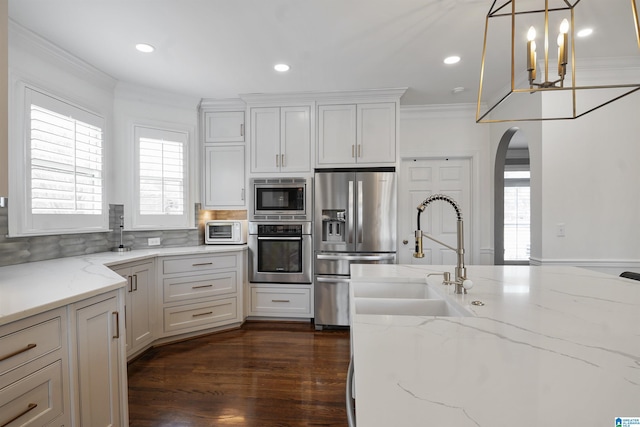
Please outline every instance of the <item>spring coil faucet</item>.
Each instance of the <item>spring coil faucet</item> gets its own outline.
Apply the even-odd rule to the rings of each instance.
[[[435,194],[424,200],[417,208],[417,229],[415,232],[415,251],[413,255],[416,258],[424,258],[422,238],[425,237],[443,246],[456,252],[457,258],[457,265],[455,269],[455,281],[450,281],[445,277],[444,284],[455,284],[455,293],[460,294],[464,293],[473,286],[472,282],[466,278],[466,269],[464,261],[464,250],[463,223],[461,210],[458,204],[449,196],[442,194]],[[457,249],[443,242],[438,240],[427,234],[422,232],[420,226],[420,217],[422,213],[430,203],[437,200],[441,200],[450,204],[455,209],[457,220]]]

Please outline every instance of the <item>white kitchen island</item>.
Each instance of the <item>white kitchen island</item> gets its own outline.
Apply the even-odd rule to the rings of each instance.
[[[640,417],[640,282],[573,267],[469,266],[467,275],[475,284],[467,295],[446,295],[474,314],[468,317],[448,317],[358,314],[354,309],[353,285],[351,303],[351,329],[355,371],[356,420],[358,427],[443,426],[467,427],[532,426],[614,426],[616,417]],[[424,282],[427,274],[454,270],[444,266],[372,265],[353,265],[352,282]],[[431,276],[428,280],[429,286],[448,288],[441,284],[442,276]],[[483,301],[483,306],[470,305],[472,301]]]

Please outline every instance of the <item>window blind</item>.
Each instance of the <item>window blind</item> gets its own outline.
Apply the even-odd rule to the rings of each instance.
[[[180,141],[173,141],[143,137],[139,138],[139,207],[141,215],[184,215],[184,174],[184,143]]]
[[[35,215],[50,214],[61,214],[102,215],[103,179],[103,132],[101,127],[79,120],[70,115],[62,114],[32,103],[30,109],[31,213]]]

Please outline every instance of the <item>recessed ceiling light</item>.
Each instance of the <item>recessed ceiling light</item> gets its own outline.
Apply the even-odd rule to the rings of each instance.
[[[144,43],[140,43],[135,46],[138,51],[145,53],[150,53],[154,51],[155,49],[152,45]]]
[[[455,64],[457,63],[462,59],[458,56],[450,56],[446,58],[445,57],[444,62],[446,64]]]
[[[593,33],[593,29],[589,28],[586,28],[579,31],[578,30],[577,36],[580,37],[586,37],[592,34]]]
[[[274,67],[275,70],[279,72],[285,72],[290,70],[290,66],[286,64],[280,63],[281,64],[276,64]]]

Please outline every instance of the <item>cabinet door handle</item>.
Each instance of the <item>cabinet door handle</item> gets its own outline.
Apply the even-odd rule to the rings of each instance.
[[[203,263],[196,263],[191,265],[195,267],[197,266],[200,266],[211,265],[214,263],[212,262],[207,262]]]
[[[132,276],[127,276],[127,281],[128,291],[130,294],[133,290],[133,285]]]
[[[352,151],[351,149],[352,158],[355,157],[355,145],[352,145]]]
[[[240,124],[240,136],[243,136],[244,138],[244,124]]]
[[[111,337],[114,339],[118,339],[120,338],[119,323],[119,314],[117,311],[113,311],[115,312],[112,312],[112,315],[115,319],[115,334]]]
[[[276,167],[280,167],[279,160],[280,156],[277,154],[275,155],[276,163]]]
[[[196,314],[193,314],[192,317],[198,317],[203,316],[210,315],[214,312],[210,311],[208,312]]]
[[[134,274],[133,276],[135,283],[135,288],[134,286],[133,291],[137,291],[138,289],[138,285],[137,274]]]
[[[192,289],[196,289],[207,288],[214,286],[211,284],[207,284],[209,285],[202,285],[196,286],[192,286]]]
[[[272,302],[277,303],[286,303],[290,302],[290,300],[280,299],[272,299]]]
[[[357,149],[357,157],[362,157],[361,152],[361,144],[358,144]]]
[[[18,350],[4,356],[0,357],[0,362],[8,359],[18,355],[36,347],[38,345],[34,343],[31,344],[28,344],[25,348]]]
[[[241,190],[241,200],[244,201],[245,199],[245,190],[243,187]]]
[[[29,412],[37,407],[37,403],[29,403],[26,409],[12,418],[4,422],[0,427],[5,427],[12,423],[14,421],[23,416]]]
[[[285,155],[283,154],[281,154],[281,165],[282,167],[286,167],[285,160]]]

